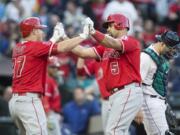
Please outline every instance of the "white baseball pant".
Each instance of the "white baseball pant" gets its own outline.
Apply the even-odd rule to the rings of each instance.
[[[129,128],[131,123],[142,106],[143,99],[143,95],[141,87],[136,85],[136,83],[131,83],[133,84],[126,85],[125,88],[115,93],[109,97],[110,106],[109,111],[110,109],[108,120],[107,118],[107,123],[105,133],[105,135],[127,135],[129,134],[128,131]]]
[[[109,108],[110,103],[109,105],[109,100],[106,100],[102,99],[102,105],[101,109],[102,117],[102,122],[103,130],[105,131],[107,123],[107,118],[108,120],[110,109],[109,111],[110,106]]]
[[[149,96],[151,95],[144,94],[144,100],[142,109],[144,117],[144,123],[145,129],[147,133],[147,135],[165,135],[165,131],[169,129],[168,126],[166,119],[165,112],[166,109],[165,100],[164,100],[157,98],[153,98]]]
[[[26,95],[24,96],[20,96],[17,94],[13,94],[13,96],[9,102],[9,107],[11,116],[15,123],[18,127],[20,130],[20,135],[47,135],[47,123],[45,113],[42,104],[41,100],[38,96],[38,94],[32,93],[26,93]]]

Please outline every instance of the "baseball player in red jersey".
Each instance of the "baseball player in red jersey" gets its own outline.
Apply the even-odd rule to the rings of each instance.
[[[97,81],[99,88],[102,99],[102,105],[101,109],[102,117],[102,122],[103,128],[104,130],[106,129],[108,114],[109,116],[109,104],[108,99],[110,95],[111,95],[109,91],[108,90],[107,91],[103,80],[104,78],[103,71],[101,65],[101,63],[97,61],[93,60],[89,62],[86,64],[85,65],[84,59],[78,58],[77,65],[77,72],[79,76],[83,76],[86,75],[91,76],[95,75],[95,77]]]
[[[58,58],[54,56],[51,56],[48,61],[48,72],[46,81],[45,92],[45,96],[42,98],[47,101],[42,103],[44,103],[43,106],[44,106],[47,118],[48,128],[48,135],[61,135],[60,129],[61,125],[61,118],[60,114],[61,106],[61,98],[60,93],[58,89],[58,85],[55,79],[54,78],[56,75],[58,71],[58,69],[60,65]]]
[[[20,30],[23,38],[23,42],[17,44],[13,50],[13,54],[12,58],[13,62],[13,80],[12,84],[13,92],[13,96],[9,103],[10,112],[13,119],[17,125],[20,130],[21,134],[34,135],[47,135],[47,129],[46,118],[42,104],[40,98],[40,96],[44,94],[45,89],[46,75],[47,60],[49,55],[50,56],[58,53],[70,51],[72,49],[88,37],[89,27],[88,25],[85,25],[82,33],[77,37],[60,42],[58,42],[60,38],[64,38],[65,36],[63,25],[59,23],[55,26],[53,36],[49,41],[45,42],[43,40],[44,34],[42,30],[45,26],[41,24],[39,18],[31,17],[24,20],[20,23]]]
[[[129,20],[124,16],[120,14],[113,14],[108,17],[107,22],[105,22],[103,26],[106,28],[109,35],[106,35],[98,31],[93,28],[93,23],[90,19],[86,19],[85,23],[90,25],[90,30],[91,36],[95,38],[103,46],[99,46],[92,48],[87,48],[80,46],[78,46],[72,50],[75,54],[83,58],[92,58],[99,59],[100,61],[104,76],[104,81],[106,89],[111,93],[109,100],[110,104],[109,109],[110,110],[105,131],[105,135],[127,135],[129,127],[132,121],[135,117],[137,113],[140,109],[142,105],[143,97],[142,90],[140,86],[141,82],[140,69],[140,43],[134,38],[130,36],[126,36],[129,28]]]

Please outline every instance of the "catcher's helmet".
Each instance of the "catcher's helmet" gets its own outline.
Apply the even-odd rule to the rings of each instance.
[[[28,18],[23,20],[20,24],[20,30],[23,37],[24,38],[28,36],[31,32],[33,29],[43,29],[47,27],[46,25],[42,25],[39,18],[35,17],[30,17]]]
[[[129,28],[130,24],[129,26],[129,19],[123,15],[121,14],[112,14],[108,16],[107,21],[103,23],[103,27],[107,29],[109,24],[112,23],[114,23],[114,27],[118,30],[120,30],[126,28],[129,30],[130,26]]]
[[[172,31],[168,31],[164,32],[164,33],[160,35],[156,35],[156,39],[161,42],[164,42],[167,46],[171,48],[174,47],[179,46],[180,44],[180,39],[177,33]]]
[[[180,51],[180,39],[177,33],[172,31],[166,31],[166,32],[160,35],[156,35],[156,39],[161,42],[165,43],[167,47],[168,46],[170,48],[174,48],[172,49],[168,52],[165,54],[163,55],[168,59],[170,59],[176,56],[177,56]]]

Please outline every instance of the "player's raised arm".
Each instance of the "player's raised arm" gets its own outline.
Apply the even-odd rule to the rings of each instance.
[[[100,31],[94,29],[94,25],[93,21],[89,18],[88,22],[91,28],[90,27],[91,31],[91,35],[99,42],[104,46],[110,48],[116,49],[117,50],[121,50],[119,51],[123,50],[123,42],[122,44],[121,40],[120,40],[115,37],[119,37],[121,35],[127,35],[127,34],[129,27],[129,23],[127,18],[123,16],[117,15],[115,17],[115,15],[111,17],[109,17],[107,22],[104,23],[106,24],[102,26],[106,26],[107,32],[108,30],[109,35],[101,33]],[[118,30],[121,29],[119,23],[118,25],[119,21],[122,21],[123,20],[124,24],[123,22],[123,27],[121,28],[128,28],[126,29],[121,30],[121,32]],[[116,27],[116,29],[111,29],[115,27]]]
[[[121,51],[122,51],[123,47],[122,48],[122,44],[119,40],[112,37],[108,35],[106,35],[96,30],[93,34],[92,32],[92,36],[98,41],[101,42],[102,45],[106,47],[115,49]]]
[[[92,58],[97,59],[98,57],[93,48],[91,47],[85,47],[78,45],[80,46],[76,46],[72,51],[74,54],[82,58]],[[90,24],[89,22],[90,18],[86,18],[84,22],[85,26],[88,26],[88,31],[87,29],[88,33],[89,35],[90,33],[90,27],[91,29]],[[83,28],[86,29],[86,27]]]
[[[78,45],[84,40],[88,38],[89,36],[89,27],[86,23],[84,26],[83,31],[80,35],[79,33],[79,36],[69,39],[59,42],[58,41],[61,38],[65,38],[66,36],[63,26],[63,24],[61,23],[59,23],[55,26],[53,35],[51,39],[49,40],[53,43],[56,43],[57,42],[57,51],[60,52],[67,52],[71,50]]]

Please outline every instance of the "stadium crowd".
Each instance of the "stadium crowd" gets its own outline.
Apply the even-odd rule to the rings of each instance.
[[[81,23],[84,18],[89,17],[95,22],[95,28],[101,31],[106,31],[102,28],[102,24],[109,14],[114,13],[122,13],[130,19],[130,29],[129,34],[134,36],[141,42],[142,50],[147,47],[156,40],[155,35],[163,32],[169,29],[177,31],[180,37],[180,0],[1,0],[0,3],[0,65],[5,64],[1,61],[11,59],[12,52],[12,48],[21,40],[21,36],[19,32],[18,25],[21,20],[28,17],[35,16],[40,18],[42,23],[48,26],[46,30],[46,39],[49,39],[53,32],[54,27],[58,21],[63,22],[68,37],[75,37],[83,28]],[[60,118],[62,128],[67,130],[62,130],[62,134],[67,135],[73,134],[82,135],[86,135],[89,119],[91,116],[100,114],[100,109],[101,101],[97,84],[95,78],[91,76],[79,77],[77,74],[76,65],[78,57],[70,53],[62,54],[57,56],[59,60],[58,72],[53,76],[57,83],[60,96],[59,101],[61,105],[58,111]],[[10,77],[11,69],[9,74],[5,75],[0,74],[1,78],[0,83],[0,116],[9,116],[8,107],[7,103],[11,95],[11,82],[5,82],[9,79],[3,79]],[[171,67],[168,82],[168,88],[169,92],[176,92],[180,91],[180,54],[175,59],[171,60]],[[141,115],[134,120],[130,129],[130,135],[142,135],[147,134],[144,132]],[[92,40],[87,40],[82,43],[83,46],[95,46],[96,42]],[[51,124],[47,125],[51,128]],[[83,113],[84,110],[87,114]],[[2,129],[0,125],[0,130]]]

